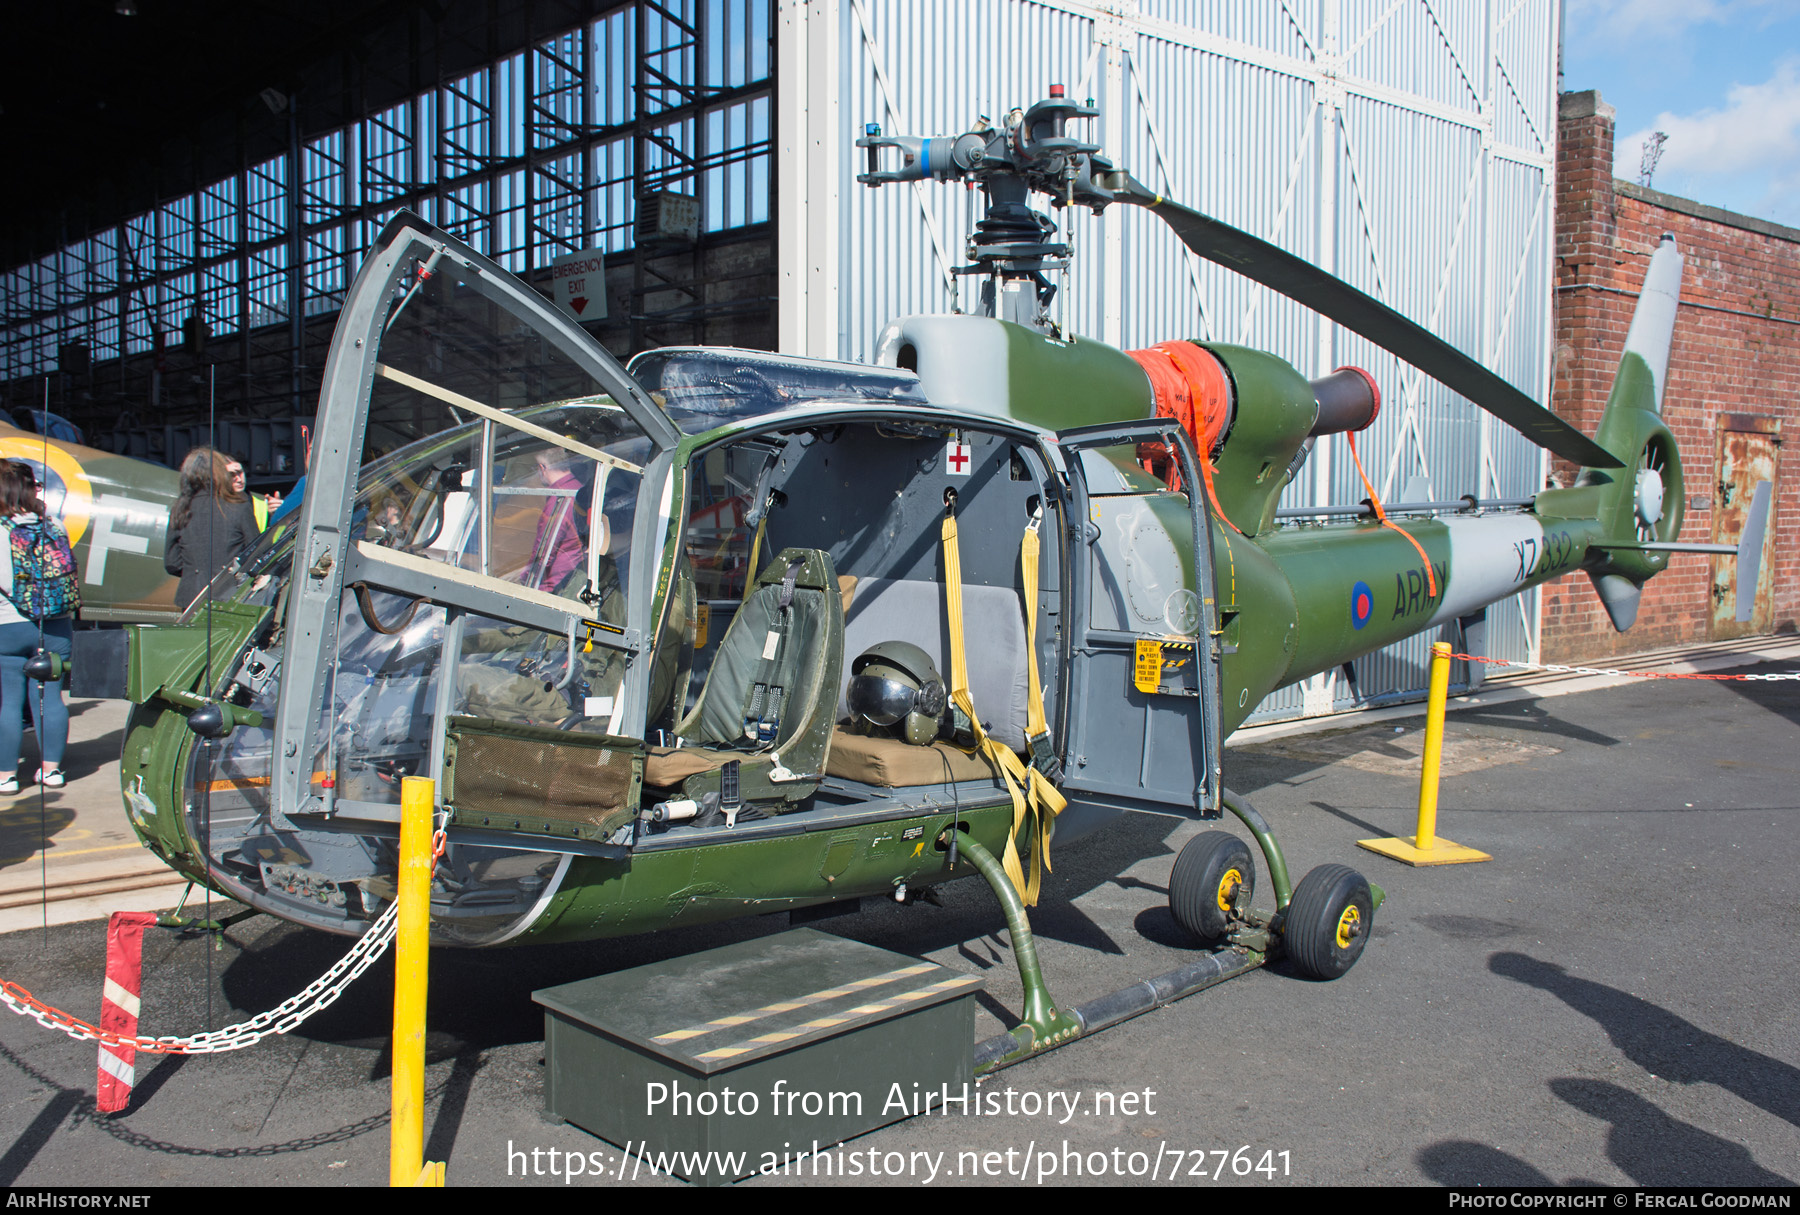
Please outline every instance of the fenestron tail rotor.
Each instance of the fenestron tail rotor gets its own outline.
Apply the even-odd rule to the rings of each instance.
[[[1674,536],[1665,525],[1668,515],[1665,509],[1665,497],[1668,480],[1669,462],[1662,444],[1653,443],[1645,446],[1640,457],[1634,483],[1634,515],[1637,538],[1640,544],[1674,540]]]
[[[1622,463],[1598,444],[1483,365],[1388,306],[1298,256],[1221,221],[1168,200],[1127,175],[1121,188],[1115,183],[1114,199],[1147,208],[1163,219],[1185,245],[1197,255],[1224,266],[1307,307],[1372,342],[1437,379],[1554,454],[1589,468],[1618,468]]]

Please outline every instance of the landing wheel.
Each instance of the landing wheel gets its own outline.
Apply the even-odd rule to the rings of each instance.
[[[1325,980],[1340,977],[1353,966],[1366,945],[1373,919],[1373,897],[1368,881],[1347,865],[1323,865],[1306,874],[1294,891],[1282,928],[1287,953],[1299,970],[1308,977]]]
[[[1255,867],[1248,847],[1234,835],[1221,831],[1208,831],[1193,838],[1183,848],[1170,876],[1170,910],[1179,923],[1202,941],[1210,945],[1223,941],[1231,925],[1231,909],[1241,889],[1245,905],[1254,893]]]

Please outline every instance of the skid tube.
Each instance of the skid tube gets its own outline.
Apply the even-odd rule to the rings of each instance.
[[[1018,1026],[974,1045],[974,1072],[982,1076],[1156,1009],[1264,965],[1279,947],[1278,921],[1291,899],[1292,890],[1283,853],[1264,819],[1247,800],[1225,790],[1221,800],[1251,831],[1264,855],[1279,904],[1273,918],[1244,911],[1251,927],[1242,940],[1170,971],[1121,988],[1072,1009],[1059,1011],[1045,984],[1023,901],[990,851],[965,835],[958,842],[959,850],[973,861],[1002,904],[1024,990],[1025,1012]]]
[[[1155,1009],[1263,965],[1268,955],[1232,946],[1187,965],[1118,990],[1069,1011],[1079,1024],[1075,1033],[1035,1048],[1020,1049],[1019,1030],[996,1035],[975,1045],[974,1068],[976,1075],[987,1075],[1079,1037],[1083,1037]]]

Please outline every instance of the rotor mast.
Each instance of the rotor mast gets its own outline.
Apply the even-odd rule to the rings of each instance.
[[[954,136],[883,136],[878,124],[868,124],[856,146],[867,150],[867,170],[856,179],[872,188],[891,183],[927,180],[972,182],[982,186],[986,210],[967,241],[968,265],[955,268],[955,274],[983,277],[978,313],[1051,333],[1049,308],[1058,288],[1049,275],[1069,268],[1072,247],[1058,238],[1056,222],[1030,204],[1033,192],[1049,195],[1053,207],[1088,206],[1097,213],[1114,200],[1114,169],[1097,144],[1085,143],[1068,134],[1069,120],[1097,118],[1099,110],[1067,99],[1064,85],[1051,85],[1049,97],[1024,110],[1014,109],[998,127],[983,116],[969,132]],[[898,168],[882,168],[882,149],[895,149],[901,158]]]

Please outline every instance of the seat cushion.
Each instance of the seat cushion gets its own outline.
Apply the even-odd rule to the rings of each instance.
[[[828,775],[880,787],[908,787],[978,780],[995,780],[997,775],[990,763],[979,754],[967,754],[941,741],[925,747],[910,745],[899,739],[852,734],[840,728],[833,732],[827,766]]]
[[[698,748],[673,748],[652,746],[646,749],[644,773],[644,785],[658,788],[677,788],[689,777],[721,766],[733,759],[746,760],[746,753],[723,750],[713,750]]]

